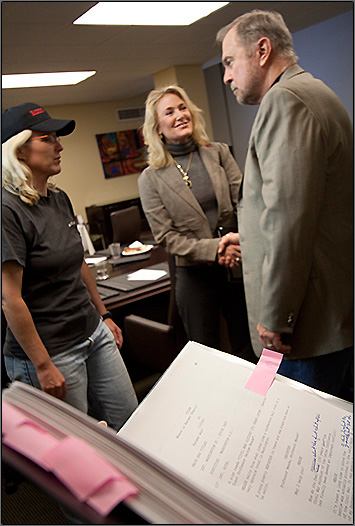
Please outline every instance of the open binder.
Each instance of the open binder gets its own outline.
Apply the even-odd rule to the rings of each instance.
[[[140,492],[124,501],[126,505],[147,521],[158,524],[236,524],[240,523],[283,524],[352,524],[352,499],[353,425],[352,404],[277,375],[266,396],[262,396],[244,387],[255,366],[249,362],[190,341],[184,348],[116,436],[114,431],[97,425],[96,421],[64,403],[29,386],[16,382],[3,391],[3,400],[26,412],[45,429],[51,432],[56,429],[65,434],[81,438],[121,471]]]

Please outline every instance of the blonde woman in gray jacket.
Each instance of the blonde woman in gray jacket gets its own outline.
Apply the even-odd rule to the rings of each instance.
[[[209,141],[200,109],[191,101],[184,90],[177,86],[169,86],[151,91],[147,99],[145,121],[143,129],[144,140],[148,148],[148,165],[139,178],[138,183],[143,208],[155,239],[169,254],[175,256],[177,304],[188,338],[215,348],[220,348],[220,313],[224,317],[227,325],[231,351],[238,356],[253,360],[255,356],[251,350],[242,280],[230,281],[225,269],[218,265],[217,258],[219,236],[237,229],[236,210],[237,197],[242,175],[227,145]],[[237,265],[241,264],[240,247],[231,244],[228,248]]]

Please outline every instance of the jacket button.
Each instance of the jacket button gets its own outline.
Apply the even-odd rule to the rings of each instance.
[[[294,321],[294,313],[290,313],[288,316],[287,321],[287,325],[289,326],[293,325]]]

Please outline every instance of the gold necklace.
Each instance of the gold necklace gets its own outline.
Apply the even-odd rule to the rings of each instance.
[[[182,175],[183,177],[183,179],[186,185],[190,188],[192,187],[192,183],[190,179],[189,180],[188,171],[189,171],[192,159],[192,153],[194,152],[191,152],[189,158],[186,170],[185,172],[184,170],[180,164],[178,164],[174,157],[174,164],[175,162],[176,166]]]

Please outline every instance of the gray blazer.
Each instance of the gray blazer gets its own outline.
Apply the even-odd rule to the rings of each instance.
[[[160,244],[170,253],[176,256],[176,265],[181,266],[188,266],[201,263],[214,262],[216,258],[219,240],[213,238],[208,220],[206,216],[191,190],[187,187],[175,165],[172,165],[162,169],[146,168],[139,177],[138,182],[141,201],[146,216],[155,239]],[[212,143],[199,148],[201,158],[210,176],[215,192],[218,205],[218,225],[235,230],[236,205],[239,188],[242,176],[237,164],[231,154],[228,145],[220,143]]]
[[[285,339],[292,345],[291,359],[321,355],[341,350],[351,345],[353,340],[353,195],[352,125],[346,110],[336,95],[322,82],[303,70],[295,64],[285,72],[278,83],[271,88],[263,98],[251,132],[244,177],[239,198],[238,214],[244,281],[250,329],[254,351],[259,355],[262,349],[256,330],[258,321],[267,329],[288,334]]]

